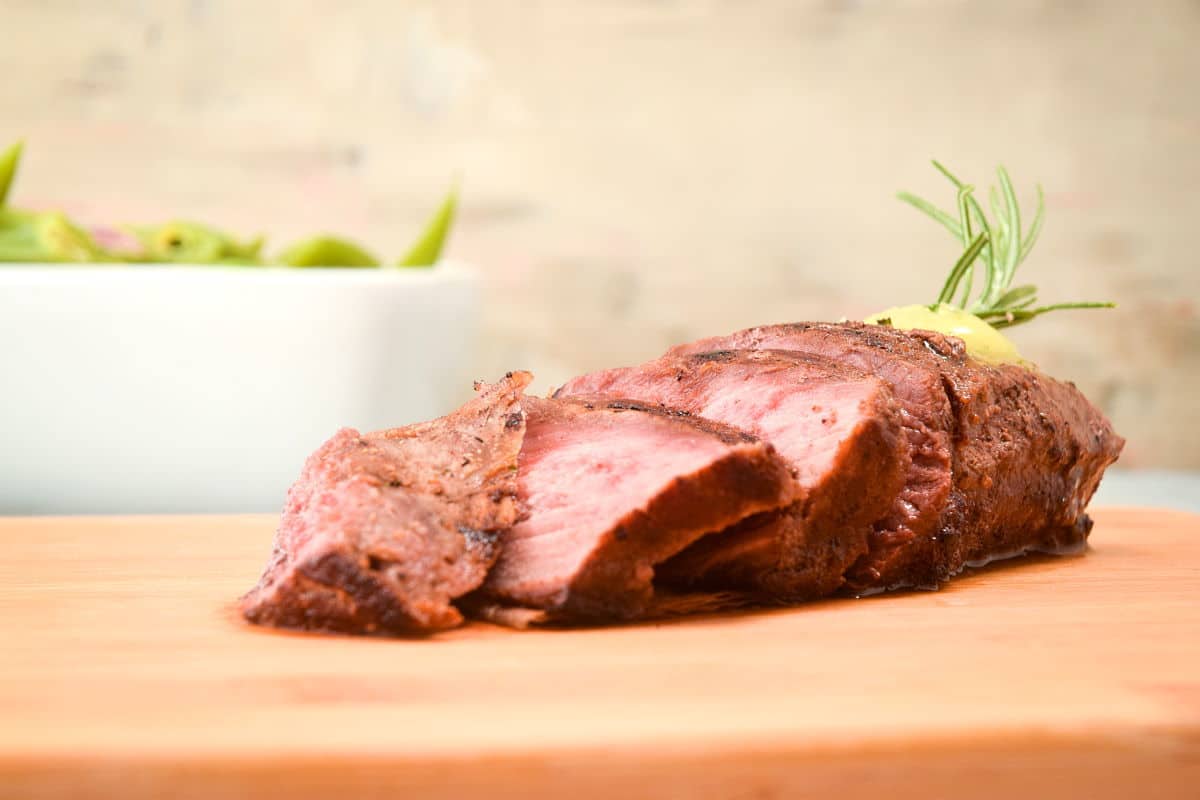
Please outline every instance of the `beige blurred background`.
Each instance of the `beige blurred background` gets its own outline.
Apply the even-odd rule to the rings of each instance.
[[[932,300],[958,249],[946,233],[893,198],[903,187],[952,205],[953,194],[927,164],[936,156],[976,183],[989,183],[995,162],[1007,164],[1028,205],[1037,180],[1045,186],[1049,211],[1041,241],[1023,271],[1047,300],[1114,299],[1118,312],[1063,312],[1013,332],[1024,353],[1057,376],[1075,380],[1129,438],[1124,466],[1200,467],[1200,428],[1191,419],[1200,390],[1200,265],[1192,232],[1200,205],[1200,2],[743,2],[313,2],[0,0],[0,141],[26,136],[27,156],[15,199],[22,205],[63,208],[91,222],[193,217],[283,241],[320,230],[344,231],[392,254],[401,252],[456,174],[465,197],[450,256],[476,264],[487,277],[487,311],[477,370],[482,378],[519,366],[535,370],[543,389],[578,371],[642,360],[679,341],[765,322],[864,315],[892,304]]]

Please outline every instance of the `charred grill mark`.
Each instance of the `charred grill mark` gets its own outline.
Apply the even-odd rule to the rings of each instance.
[[[456,529],[463,537],[468,549],[480,554],[487,560],[491,560],[497,555],[499,547],[499,532],[494,530],[487,530],[479,529],[463,524],[459,524]]]
[[[612,400],[605,403],[606,408],[616,411],[635,411],[689,419],[692,415],[689,412],[664,406],[651,406],[636,401],[626,400]]]
[[[738,356],[734,350],[717,350],[693,355],[692,359],[700,363],[713,362],[728,362],[733,360]]]
[[[410,631],[417,627],[413,618],[401,605],[396,597],[379,582],[374,573],[384,570],[390,563],[369,555],[364,565],[339,553],[326,553],[317,559],[301,566],[300,573],[315,582],[345,593],[352,602],[344,609],[340,609],[342,619],[329,620],[331,629],[371,632],[380,629],[395,631]]]
[[[962,405],[949,376],[943,373],[940,378],[942,387],[952,411],[952,428],[951,433],[953,440],[956,444],[962,441],[965,435],[962,426]]]

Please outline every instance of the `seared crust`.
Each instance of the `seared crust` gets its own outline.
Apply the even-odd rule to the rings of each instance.
[[[1083,511],[1105,468],[1117,458],[1124,443],[1101,413],[1071,384],[1056,381],[1033,368],[1015,365],[992,366],[968,357],[962,340],[930,331],[898,331],[889,327],[856,323],[795,323],[760,327],[675,348],[680,353],[732,347],[781,348],[818,353],[876,374],[889,382],[904,411],[904,426],[912,451],[912,466],[893,512],[878,522],[869,551],[847,573],[848,587],[859,594],[907,586],[934,587],[966,566],[1034,550],[1054,552],[1081,548],[1091,527]]]
[[[463,620],[452,601],[480,586],[498,555],[498,534],[518,521],[517,461],[526,426],[520,404],[529,373],[511,373],[499,385],[484,388],[475,399],[447,417],[417,425],[362,435],[352,430],[342,430],[310,458],[301,477],[290,491],[270,562],[257,586],[241,600],[242,614],[252,622],[274,626],[353,633],[419,633],[453,627]]]
[[[555,399],[577,403],[587,410],[633,411],[668,419],[686,421],[689,427],[703,431],[730,445],[743,444],[755,444],[760,441],[757,437],[740,429],[701,417],[696,416],[685,410],[641,402],[636,400],[581,396],[573,397],[560,397],[556,394]]]
[[[840,589],[849,566],[868,552],[873,522],[886,512],[903,487],[910,460],[908,444],[903,434],[900,411],[889,398],[877,398],[876,413],[865,417],[839,450],[837,460],[826,479],[810,493],[805,506],[806,533],[804,547],[794,552],[782,575],[771,577],[778,595],[786,588],[792,598],[809,599],[826,595]]]

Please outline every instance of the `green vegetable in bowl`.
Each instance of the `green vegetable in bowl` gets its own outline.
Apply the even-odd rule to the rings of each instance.
[[[436,263],[441,252],[456,214],[457,206],[457,189],[455,185],[450,191],[428,223],[425,230],[407,254],[399,261],[398,266],[411,267],[431,266]]]
[[[159,263],[214,264],[233,264],[256,265],[262,263],[260,253],[265,240],[260,236],[246,242],[241,242],[230,235],[200,223],[185,221],[176,221],[157,226],[131,226],[130,230],[137,236],[144,249],[143,260]]]
[[[274,264],[297,267],[379,267],[381,262],[367,250],[343,237],[325,234],[297,242],[273,258],[263,257],[264,240],[261,236],[246,240],[198,222],[182,220],[155,225],[99,226],[91,234],[59,212],[37,212],[10,208],[6,202],[22,156],[23,143],[19,141],[0,153],[0,263],[91,263],[114,262],[196,264],[256,266]],[[458,191],[451,190],[408,253],[397,263],[400,267],[428,267],[437,263],[455,217]]]
[[[353,242],[331,235],[320,235],[294,244],[277,256],[278,261],[285,265],[296,267],[378,267],[380,262],[375,257]]]
[[[5,206],[8,193],[14,180],[20,160],[23,148],[23,142],[18,141],[0,154],[0,208]]]
[[[75,225],[62,212],[28,212],[0,207],[0,261],[18,261],[39,263],[89,262],[106,260],[103,251],[95,243],[87,232]]]
[[[23,150],[23,143],[19,141],[0,153],[0,261],[18,261],[40,263],[69,262],[84,262],[101,259],[104,255],[87,233],[72,223],[62,212],[33,212],[14,209],[7,205],[7,199],[19,166]]]
[[[1074,302],[1037,306],[1037,288],[1033,285],[1011,286],[1017,267],[1025,260],[1039,236],[1045,211],[1043,189],[1038,185],[1038,207],[1028,228],[1023,234],[1019,207],[1009,174],[1002,166],[997,168],[1000,188],[992,187],[988,193],[993,216],[990,220],[973,194],[975,188],[962,182],[935,160],[932,165],[957,188],[957,217],[910,193],[900,193],[899,198],[945,226],[965,247],[933,304],[894,307],[868,317],[865,321],[906,329],[933,330],[962,338],[968,350],[981,359],[1000,362],[1021,360],[1015,345],[997,330],[1029,321],[1048,312],[1065,309],[1112,308],[1115,304],[1108,302]],[[983,285],[978,295],[971,299],[977,261],[983,268]]]
[[[30,214],[18,212],[0,206],[0,260],[18,260],[47,261],[49,254],[40,240],[36,226]]]
[[[42,241],[36,222],[31,215],[16,212],[0,207],[0,261],[43,262],[53,261],[52,254]]]
[[[41,240],[57,261],[66,262],[83,262],[104,260],[104,255],[86,231],[74,224],[61,212],[37,214],[37,227]]]

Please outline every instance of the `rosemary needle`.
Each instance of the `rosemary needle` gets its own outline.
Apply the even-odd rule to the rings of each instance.
[[[987,192],[993,219],[984,212],[983,205],[973,196],[974,187],[964,183],[935,159],[933,166],[954,185],[957,191],[957,216],[947,213],[928,201],[907,192],[899,193],[899,199],[932,218],[948,230],[961,244],[964,249],[948,276],[934,305],[947,304],[976,315],[995,328],[1008,327],[1026,322],[1051,311],[1068,309],[1113,308],[1116,304],[1109,302],[1068,302],[1037,306],[1037,287],[1030,285],[1012,286],[1018,267],[1028,256],[1042,229],[1045,207],[1042,186],[1037,185],[1037,207],[1027,231],[1022,234],[1020,208],[1010,176],[1003,166],[997,167],[998,187],[991,186]],[[979,294],[971,301],[976,263],[981,264],[984,277]]]

